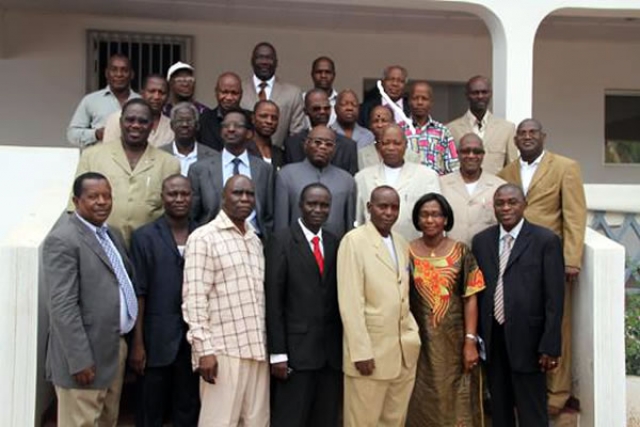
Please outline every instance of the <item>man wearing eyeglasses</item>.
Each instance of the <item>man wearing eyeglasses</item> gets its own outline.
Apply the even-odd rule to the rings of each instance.
[[[264,238],[271,232],[273,223],[273,184],[274,174],[272,166],[255,156],[250,154],[246,147],[253,134],[249,127],[250,120],[242,109],[232,109],[226,112],[221,123],[221,133],[224,143],[223,151],[198,161],[190,167],[188,175],[191,181],[193,193],[192,206],[192,218],[200,225],[207,223],[216,217],[221,209],[223,188],[228,179],[239,174],[247,176],[253,181],[255,188],[255,207],[248,219],[259,236]]]
[[[194,72],[194,68],[190,65],[184,62],[178,61],[169,68],[167,74],[167,79],[170,91],[169,100],[163,107],[163,114],[170,118],[170,112],[174,105],[180,102],[189,102],[193,103],[201,114],[210,108],[194,99],[196,83]]]
[[[455,223],[448,235],[452,239],[460,241],[470,246],[473,236],[490,226],[497,223],[494,213],[493,202],[494,193],[498,187],[507,182],[482,168],[485,155],[485,151],[482,139],[474,133],[468,133],[460,139],[458,152],[460,164],[460,170],[440,177],[440,185],[442,193],[449,202],[455,214]]]
[[[128,101],[124,104],[120,120],[121,132],[121,140],[103,144],[98,144],[83,151],[79,161],[76,176],[89,172],[97,172],[106,176],[112,186],[113,208],[107,222],[109,226],[121,232],[128,248],[132,231],[158,218],[163,212],[161,196],[161,186],[164,179],[169,176],[180,172],[179,162],[168,154],[150,145],[148,139],[153,124],[152,109],[145,100],[138,98]],[[71,202],[68,210],[73,211],[75,208]]]
[[[331,208],[328,219],[325,224],[325,228],[340,238],[354,226],[356,194],[356,187],[354,178],[346,171],[330,163],[336,149],[336,133],[325,125],[320,125],[313,128],[309,133],[304,143],[304,150],[306,157],[302,162],[285,165],[279,172],[276,178],[275,192],[274,231],[285,230],[298,221],[301,215],[299,205],[300,192],[309,184],[319,182],[325,185],[330,191],[332,195]]]

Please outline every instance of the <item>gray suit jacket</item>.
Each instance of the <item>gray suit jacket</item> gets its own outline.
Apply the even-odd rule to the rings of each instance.
[[[197,142],[197,146],[198,160],[202,160],[202,159],[214,156],[217,151],[201,143]],[[173,147],[173,142],[162,146],[158,148],[174,156]]]
[[[272,137],[272,144],[282,149],[286,138],[305,129],[305,120],[304,107],[301,90],[296,86],[282,82],[276,77],[271,93],[270,100],[276,103],[279,107],[280,113],[277,129]],[[242,82],[243,94],[241,101],[241,107],[251,111],[253,111],[255,104],[259,100],[252,78]]]
[[[220,211],[224,184],[223,179],[222,157],[221,153],[216,152],[209,157],[199,160],[190,167],[188,176],[191,181],[193,194],[192,199],[192,218],[198,225],[202,225],[214,219]],[[273,198],[274,172],[272,166],[259,158],[249,154],[249,160],[252,180],[254,184],[256,193],[256,214],[259,230],[263,235],[268,235],[273,230]]]
[[[96,369],[95,381],[86,389],[105,389],[111,384],[117,373],[120,343],[120,295],[119,284],[110,262],[95,234],[72,213],[67,213],[59,220],[45,239],[42,252],[44,278],[49,294],[49,309],[50,323],[46,362],[46,376],[54,385],[65,388],[81,388],[73,378],[73,374],[95,365]],[[133,271],[125,250],[122,238],[115,228],[110,228],[109,233],[123,260],[130,277]]]

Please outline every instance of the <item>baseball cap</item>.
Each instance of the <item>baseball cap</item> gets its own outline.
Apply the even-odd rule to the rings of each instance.
[[[195,69],[190,65],[186,63],[179,61],[170,66],[170,67],[167,72],[167,80],[170,80],[171,76],[176,72],[183,69],[190,70],[192,73]]]

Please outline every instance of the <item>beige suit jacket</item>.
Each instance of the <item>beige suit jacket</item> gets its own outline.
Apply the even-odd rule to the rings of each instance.
[[[454,213],[454,226],[448,233],[448,237],[466,244],[470,247],[472,238],[479,232],[497,223],[493,207],[493,196],[496,189],[506,182],[499,177],[483,171],[472,195],[468,193],[466,186],[459,171],[440,177],[440,186],[442,194],[450,204]]]
[[[401,235],[409,242],[422,234],[415,229],[412,220],[412,212],[414,205],[419,198],[425,194],[432,192],[440,193],[440,186],[437,173],[425,165],[408,162],[404,163],[398,180],[394,186],[400,197],[400,210],[398,220],[392,229]],[[356,221],[358,225],[364,224],[369,218],[366,205],[369,200],[371,192],[380,185],[387,185],[384,167],[383,163],[364,169],[357,173],[355,177],[358,193],[356,207]]]
[[[483,170],[492,174],[497,174],[505,165],[518,158],[518,151],[515,145],[514,139],[516,130],[514,124],[501,118],[494,116],[491,112],[487,111],[487,122],[483,138],[484,147],[486,151],[482,166]],[[473,133],[473,123],[470,119],[469,112],[446,125],[449,129],[458,146],[461,138],[468,133]]]
[[[353,230],[345,235],[341,242],[338,253],[337,273],[339,306],[343,325],[343,369],[346,376],[361,377],[353,362],[374,359],[375,367],[372,376],[366,377],[375,380],[390,380],[399,376],[403,365],[409,369],[416,364],[420,349],[420,341],[417,324],[409,308],[409,267],[408,244],[399,234],[391,233],[397,257],[397,265],[374,225],[369,223]]]
[[[300,88],[291,84],[285,83],[276,78],[269,99],[278,105],[280,114],[277,128],[272,138],[272,143],[280,148],[284,148],[284,141],[288,136],[300,132],[305,129],[305,122],[304,105]],[[252,78],[242,82],[243,93],[241,101],[241,107],[253,112],[255,104],[259,99]]]
[[[113,206],[111,214],[108,219],[108,224],[121,232],[128,248],[131,234],[135,229],[158,218],[163,212],[162,200],[160,195],[162,182],[168,176],[180,173],[180,165],[179,161],[167,153],[149,145],[138,162],[136,168],[132,171],[121,142],[112,141],[92,146],[83,151],[76,172],[76,176],[86,172],[98,172],[106,176],[112,188]],[[74,210],[72,202],[69,210]]]
[[[583,184],[579,164],[574,160],[546,151],[530,183],[526,197],[528,205],[524,214],[525,218],[532,223],[549,228],[562,238],[565,266],[581,267],[586,225],[587,210]],[[518,159],[504,168],[498,175],[508,182],[522,186],[520,171],[520,160]]]

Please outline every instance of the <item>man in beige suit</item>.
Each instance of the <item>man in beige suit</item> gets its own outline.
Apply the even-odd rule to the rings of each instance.
[[[483,170],[482,165],[485,154],[482,140],[475,133],[469,133],[460,138],[458,152],[460,164],[460,170],[440,177],[440,185],[442,193],[450,204],[456,217],[452,230],[448,232],[448,236],[453,239],[465,243],[470,247],[472,238],[479,232],[497,223],[494,213],[493,204],[493,196],[496,189],[506,182],[497,176]]]
[[[571,394],[571,291],[580,271],[583,250],[587,211],[583,185],[579,164],[573,160],[544,150],[544,143],[546,136],[540,123],[533,119],[526,119],[519,124],[516,132],[515,143],[521,154],[521,158],[509,164],[499,173],[500,177],[523,188],[527,201],[527,207],[523,215],[528,221],[551,229],[562,239],[566,279],[563,322],[562,323],[562,351],[558,368],[547,375],[549,413],[553,415],[558,414],[566,404]]]
[[[96,145],[83,151],[76,172],[76,176],[89,172],[97,172],[106,176],[111,184],[113,197],[113,208],[107,224],[121,232],[128,247],[131,234],[135,229],[158,218],[164,212],[161,197],[161,188],[163,180],[170,175],[180,173],[180,162],[169,154],[152,146],[147,141],[152,128],[152,109],[146,101],[138,98],[127,101],[123,107],[120,121],[122,140]],[[75,210],[71,203],[69,211]]]
[[[484,171],[495,175],[509,162],[514,160],[519,156],[514,143],[515,128],[514,124],[501,118],[494,116],[488,109],[492,94],[491,81],[485,76],[475,76],[468,81],[466,87],[466,94],[469,104],[469,110],[462,116],[446,125],[449,129],[455,140],[459,144],[462,137],[468,133],[475,133],[484,141],[484,148],[486,152],[482,166]]]
[[[243,81],[242,86],[243,92],[240,106],[252,112],[258,100],[271,100],[278,105],[280,114],[277,128],[272,137],[273,145],[283,149],[285,139],[290,135],[296,134],[305,128],[305,118],[303,101],[301,91],[297,86],[282,82],[274,76],[278,63],[276,50],[269,42],[261,42],[256,45],[253,51],[251,60],[253,75],[251,79]]]
[[[432,192],[440,193],[440,186],[436,172],[424,165],[411,162],[406,162],[404,157],[407,147],[407,142],[402,128],[395,124],[391,124],[383,131],[382,136],[377,146],[383,162],[365,169],[357,173],[355,177],[358,192],[356,208],[356,220],[358,224],[364,224],[369,218],[366,207],[372,190],[381,185],[387,185],[394,188],[398,192],[401,201],[398,221],[394,225],[393,230],[409,241],[419,237],[420,233],[415,228],[412,221],[412,210],[415,203],[422,195]]]
[[[398,217],[400,202],[398,194],[391,186],[380,186],[373,191],[367,207],[371,218],[370,222],[351,231],[343,238],[338,251],[337,277],[339,306],[344,329],[343,352],[343,367],[345,375],[344,402],[344,427],[399,427],[404,426],[408,405],[415,379],[416,364],[420,348],[420,341],[417,324],[409,309],[409,269],[408,244],[405,239],[391,230]]]

